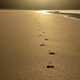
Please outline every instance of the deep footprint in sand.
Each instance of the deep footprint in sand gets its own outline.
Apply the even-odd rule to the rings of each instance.
[[[55,68],[55,66],[53,65],[47,65],[46,68]]]
[[[50,51],[49,54],[51,55],[55,55],[57,53]]]

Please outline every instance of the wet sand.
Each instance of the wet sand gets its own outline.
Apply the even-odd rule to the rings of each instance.
[[[35,11],[19,11],[15,10],[17,11],[1,11],[0,14],[0,80],[80,80],[80,20],[74,19],[70,19],[72,18],[61,16],[63,15],[53,14],[39,13]],[[50,53],[51,51],[51,55]]]

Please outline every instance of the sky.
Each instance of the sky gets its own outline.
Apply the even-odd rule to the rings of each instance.
[[[79,9],[80,9],[80,0],[0,0],[0,9],[53,9],[51,10],[56,9],[76,9],[74,10]]]

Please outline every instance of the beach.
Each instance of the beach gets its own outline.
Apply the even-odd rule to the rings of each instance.
[[[70,17],[66,15],[59,14],[49,13],[45,11],[27,10],[1,10],[0,13],[0,80],[80,80],[80,19],[78,18]]]

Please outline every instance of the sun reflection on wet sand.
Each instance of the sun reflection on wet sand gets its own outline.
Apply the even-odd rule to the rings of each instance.
[[[34,12],[37,12],[35,13],[46,14],[52,14],[47,12],[50,10],[39,10]]]

